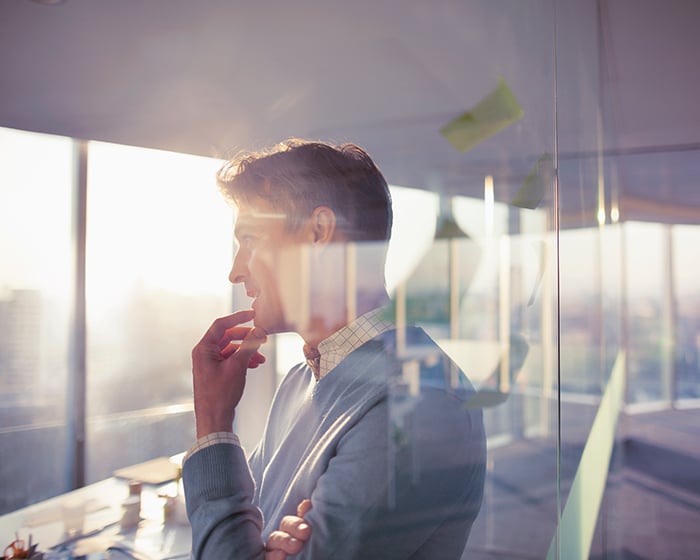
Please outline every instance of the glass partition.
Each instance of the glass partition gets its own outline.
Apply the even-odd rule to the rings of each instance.
[[[395,27],[369,30],[358,59],[377,58],[392,81],[382,92],[378,75],[348,72],[351,81],[329,84],[310,68],[325,66],[325,51],[286,88],[266,88],[270,104],[249,147],[281,140],[277,132],[349,140],[365,146],[391,184],[395,219],[385,268],[389,318],[398,333],[416,325],[463,371],[474,396],[467,407],[483,420],[486,451],[483,497],[461,558],[685,558],[696,554],[700,487],[697,410],[700,399],[700,188],[700,154],[693,108],[659,118],[655,107],[670,105],[685,85],[672,82],[688,55],[657,61],[652,50],[662,44],[697,36],[689,1],[661,11],[652,2],[568,0],[471,1],[463,3],[410,3],[393,7]],[[91,141],[87,145],[87,208],[81,217],[77,201],[75,140],[0,128],[0,444],[1,514],[70,488],[67,386],[78,373],[71,365],[71,350],[82,336],[87,358],[86,483],[109,477],[115,468],[186,450],[193,440],[190,350],[215,317],[251,305],[244,288],[227,284],[232,252],[232,213],[217,193],[214,178],[221,160]],[[290,368],[305,360],[299,335],[273,335],[264,350],[269,361],[249,379],[234,425],[249,452],[262,434],[275,391]],[[74,322],[80,302],[76,262],[85,250],[87,331],[81,336]],[[410,355],[394,389],[417,403],[416,362]],[[345,304],[349,309],[364,279],[351,273],[358,246],[349,246],[341,263],[348,268]],[[401,446],[423,427],[408,423],[397,406],[392,445]],[[343,98],[324,123],[312,119],[316,89],[327,106]],[[379,119],[367,121],[365,89],[372,89],[371,103],[386,110]],[[637,110],[646,91],[664,91],[650,111]],[[85,239],[75,232],[80,217],[88,221]],[[655,80],[643,73],[652,64],[662,77]],[[250,136],[253,120],[236,124]],[[394,80],[393,65],[408,62]],[[446,33],[436,38],[433,25]]]
[[[0,457],[0,482],[0,513],[11,511],[27,504],[56,494],[68,488],[69,474],[67,470],[69,449],[66,434],[66,397],[74,295],[73,159],[73,143],[71,139],[0,128]]]

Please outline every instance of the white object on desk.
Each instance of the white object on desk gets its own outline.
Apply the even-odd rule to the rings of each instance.
[[[86,513],[86,503],[83,499],[75,498],[70,500],[66,500],[62,505],[61,510],[65,534],[70,537],[83,533]]]
[[[135,529],[138,525],[141,519],[141,500],[140,496],[130,496],[122,502],[122,516],[120,522],[121,531],[129,531]]]

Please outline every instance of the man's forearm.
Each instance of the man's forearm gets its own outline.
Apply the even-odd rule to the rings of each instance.
[[[243,449],[232,444],[217,444],[205,448],[190,456],[183,466],[183,476],[188,514],[192,528],[192,550],[194,559],[263,559],[265,554],[262,538],[262,515],[252,502],[254,490],[254,485]]]

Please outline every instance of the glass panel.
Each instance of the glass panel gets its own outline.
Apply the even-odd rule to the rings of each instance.
[[[690,0],[661,11],[653,1],[530,0],[470,2],[411,2],[374,12],[376,27],[364,26],[359,45],[332,59],[335,68],[360,59],[364,74],[352,67],[335,81],[313,72],[330,68],[325,49],[315,49],[301,74],[281,56],[286,72],[268,72],[265,80],[248,80],[263,103],[253,112],[244,88],[226,100],[229,107],[244,107],[244,119],[224,135],[226,145],[242,142],[255,123],[255,141],[277,140],[279,131],[351,139],[366,145],[384,171],[393,188],[396,220],[386,271],[398,332],[409,323],[424,329],[467,375],[477,398],[468,406],[483,414],[488,451],[483,498],[464,558],[692,557],[698,552],[698,400],[700,396],[700,255],[696,79],[697,3]],[[104,478],[119,466],[181,451],[193,441],[189,351],[213,318],[250,299],[226,284],[230,253],[230,215],[212,183],[219,161],[93,142],[90,146],[88,229],[88,481]],[[60,492],[66,485],[65,397],[72,331],[73,261],[77,241],[72,235],[72,140],[0,129],[0,470],[0,513]],[[275,367],[254,376],[237,416],[244,444],[251,449],[263,427],[275,384],[301,358],[300,337],[279,335],[266,348]],[[414,380],[433,359],[417,360],[407,352],[390,411],[391,443],[405,452],[396,463],[412,476],[418,471],[407,445],[434,416],[426,415],[412,425],[407,405],[420,401]],[[350,267],[358,249],[353,245],[338,262],[357,289],[364,279]],[[320,14],[328,24],[338,15],[354,29],[351,2]],[[348,287],[341,308],[358,296]],[[379,61],[378,70],[363,62]]]
[[[73,295],[72,202],[73,183],[72,156],[73,144],[70,139],[0,128],[0,458],[0,478],[3,482],[0,494],[0,514],[63,492],[67,486],[65,405],[71,326],[70,321]]]
[[[604,103],[603,90],[608,70],[605,32],[600,26],[605,16],[599,3],[563,0],[556,3],[557,41],[557,101],[559,237],[559,379],[560,402],[559,501],[560,505],[559,542],[549,550],[549,559],[556,553],[562,558],[606,557],[605,547],[612,541],[605,522],[608,513],[604,499],[609,473],[618,471],[618,454],[611,463],[611,456],[620,438],[617,429],[624,390],[624,370],[621,355],[623,249],[620,230],[619,188],[614,160],[608,154],[613,141],[606,133],[613,127]]]
[[[635,222],[629,222],[624,225],[625,231],[626,279],[627,277],[626,294],[628,321],[628,372],[629,380],[628,399],[630,403],[640,403],[657,402],[669,396],[665,394],[665,382],[662,373],[665,369],[663,328],[664,320],[663,295],[666,289],[664,282],[666,270],[664,266],[667,248],[664,244],[664,233],[662,224]]]
[[[227,280],[231,249],[231,212],[218,193],[214,180],[221,161],[199,157],[100,143],[89,144],[87,262],[88,368],[88,405],[87,477],[91,482],[109,476],[113,469],[159,456],[175,454],[188,448],[194,437],[191,395],[191,350],[214,318],[230,310],[230,290]]]
[[[474,403],[482,409],[488,449],[483,501],[478,517],[471,530],[464,557],[544,557],[556,532],[557,496],[556,331],[556,239],[552,232],[554,221],[553,157],[554,149],[554,61],[552,57],[553,22],[550,4],[534,2],[497,13],[479,2],[480,27],[493,36],[508,37],[508,41],[495,41],[482,68],[469,68],[469,83],[482,84],[484,104],[501,97],[506,83],[525,113],[511,121],[504,117],[502,131],[476,139],[463,130],[430,163],[425,184],[418,186],[440,195],[438,205],[417,209],[412,220],[417,223],[429,212],[435,220],[434,241],[399,287],[395,296],[397,309],[404,305],[406,323],[420,325],[463,370],[477,391]],[[409,157],[402,161],[379,165],[389,170],[411,165]],[[535,98],[523,94],[535,80],[539,85]],[[463,149],[452,149],[463,141]]]
[[[675,296],[674,307],[676,315],[675,336],[675,399],[700,399],[700,268],[694,264],[700,262],[700,225],[679,225],[673,227],[673,277],[675,281],[674,290]]]

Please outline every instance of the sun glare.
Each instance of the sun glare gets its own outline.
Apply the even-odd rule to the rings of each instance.
[[[232,214],[215,187],[215,173],[221,164],[219,160],[175,153],[94,142],[90,144],[88,176],[89,187],[87,257],[88,301],[93,312],[98,308],[109,308],[111,302],[123,301],[126,293],[132,290],[172,292],[194,296],[221,292],[227,289],[227,273],[230,262]]]
[[[71,251],[70,245],[72,174],[71,162],[72,140],[64,137],[42,135],[9,129],[0,129],[0,249],[0,298],[4,290],[13,289],[38,290],[48,296],[62,298],[68,291],[71,281],[68,255]]]

